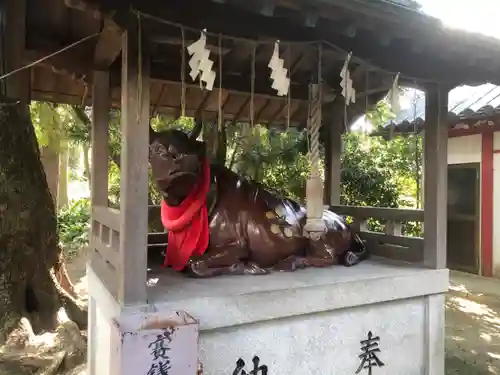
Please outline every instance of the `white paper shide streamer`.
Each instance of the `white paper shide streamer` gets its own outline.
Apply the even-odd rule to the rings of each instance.
[[[205,82],[205,89],[212,92],[216,76],[216,72],[212,69],[214,62],[209,58],[210,52],[206,47],[206,28],[201,33],[200,37],[198,40],[187,47],[188,53],[191,57],[189,64],[191,71],[190,76],[194,82],[198,76],[200,79],[200,86]]]
[[[272,88],[277,91],[277,96],[283,96],[287,95],[289,90],[290,84],[290,78],[286,76],[288,72],[286,68],[284,68],[284,61],[279,55],[279,41],[276,41],[274,45],[274,50],[268,66],[271,70],[271,75],[270,77],[273,82],[272,84]]]
[[[349,68],[349,63],[352,56],[352,52],[350,52],[347,57],[345,61],[342,69],[340,73],[341,81],[342,94],[345,99],[346,106],[355,102],[356,93],[354,87],[353,89],[353,84],[352,80],[350,76]]]
[[[401,109],[400,105],[399,96],[399,89],[398,91],[400,73],[397,73],[393,81],[393,83],[390,91],[388,94],[388,99],[391,109],[393,113],[398,113]]]

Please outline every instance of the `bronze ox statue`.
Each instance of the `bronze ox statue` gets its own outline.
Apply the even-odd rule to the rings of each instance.
[[[261,184],[244,179],[223,166],[207,164],[205,157],[205,144],[196,140],[196,132],[189,135],[177,130],[158,132],[150,131],[150,160],[153,178],[164,197],[161,208],[162,221],[168,232],[168,245],[164,264],[194,277],[209,277],[227,274],[266,274],[272,271],[290,271],[307,267],[324,267],[336,264],[352,266],[367,258],[368,253],[362,241],[346,223],[343,218],[327,209],[322,216],[328,230],[320,236],[310,236],[303,230],[306,219],[305,208],[290,199],[283,198],[267,189]]]

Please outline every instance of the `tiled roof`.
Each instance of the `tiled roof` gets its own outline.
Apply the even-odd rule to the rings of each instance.
[[[469,127],[462,122],[472,123],[475,119],[484,120],[496,115],[500,116],[500,87],[490,84],[483,85],[474,87],[466,86],[459,87],[451,91],[449,95],[448,111],[448,121],[450,128],[460,128]],[[425,126],[425,95],[419,94],[415,100],[415,104],[397,113],[395,118],[383,126],[388,129],[392,124],[395,133],[403,133],[419,131]]]
[[[421,6],[417,1],[413,0],[386,0],[386,2],[391,3],[393,3],[400,6],[403,6],[412,10],[416,10],[417,12],[421,7]]]

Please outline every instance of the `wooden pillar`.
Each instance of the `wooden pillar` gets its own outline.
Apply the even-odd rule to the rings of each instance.
[[[424,182],[424,263],[426,267],[437,269],[446,268],[447,234],[447,160],[448,130],[446,122],[446,118],[448,111],[448,88],[433,84],[426,92],[426,128],[424,142],[424,155],[425,164],[424,171],[425,175]]]
[[[341,156],[343,151],[342,148],[342,118],[334,118],[334,122],[328,127],[327,136],[328,137],[325,143],[325,182],[324,203],[330,205],[336,205],[340,204],[341,182]]]
[[[494,136],[493,131],[488,130],[482,134],[481,170],[481,227],[480,231],[481,255],[481,275],[487,277],[493,277],[493,205],[494,191],[493,193],[494,183]]]
[[[424,239],[424,265],[430,269],[446,269],[447,235],[447,162],[448,130],[446,120],[448,109],[448,96],[449,88],[436,84],[427,88],[426,95],[426,127],[424,139]],[[442,375],[446,372],[444,367],[445,359],[445,298],[443,294],[425,296],[425,322],[426,330],[424,340],[425,375]]]
[[[122,136],[120,194],[120,263],[118,289],[118,300],[124,305],[146,302],[147,241],[148,219],[148,174],[149,132],[150,82],[149,58],[144,52],[146,47],[145,43],[139,43],[140,35],[139,26],[136,19],[132,19],[122,38],[122,67],[121,102],[122,116],[121,120]]]
[[[109,137],[108,133],[109,127],[110,95],[110,80],[108,71],[95,71],[93,77],[92,106],[92,159],[91,188],[92,206],[108,206],[108,149]]]

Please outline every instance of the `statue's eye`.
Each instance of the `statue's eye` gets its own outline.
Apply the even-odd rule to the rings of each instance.
[[[171,145],[169,145],[168,149],[168,153],[171,157],[175,159],[176,157],[177,159],[178,153],[178,152],[176,148]]]
[[[164,158],[168,157],[168,154],[166,149],[164,145],[159,145],[158,148],[157,152],[160,156],[160,157]]]

